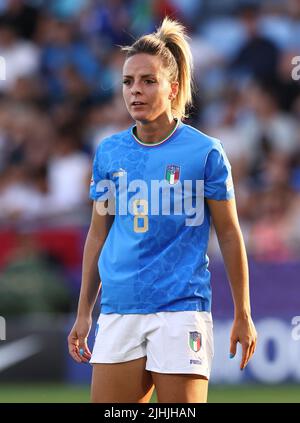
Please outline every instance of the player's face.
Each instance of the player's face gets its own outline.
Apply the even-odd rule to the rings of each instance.
[[[123,94],[126,106],[130,114],[135,121],[148,122],[153,121],[158,117],[165,113],[171,113],[171,101],[170,96],[176,91],[177,83],[173,84],[169,82],[168,74],[167,70],[163,68],[161,60],[159,57],[143,53],[139,53],[126,60],[123,69]]]

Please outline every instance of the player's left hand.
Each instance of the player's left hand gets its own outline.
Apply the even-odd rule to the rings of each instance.
[[[254,324],[250,315],[244,317],[235,317],[232,328],[231,332],[230,343],[230,358],[234,357],[236,353],[237,343],[239,342],[242,347],[242,359],[240,365],[240,369],[243,370],[246,366],[253,355],[254,354],[257,342],[257,333]]]

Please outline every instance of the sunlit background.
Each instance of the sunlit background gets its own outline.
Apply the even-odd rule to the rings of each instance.
[[[208,401],[239,402],[243,401],[300,402],[300,284],[300,67],[300,0],[239,1],[235,0],[108,0],[0,0],[0,307],[0,402],[24,401],[77,402],[89,400],[90,365],[78,365],[67,354],[67,335],[74,322],[80,285],[82,252],[91,213],[91,202],[88,197],[92,159],[97,146],[105,136],[123,130],[133,123],[125,108],[121,93],[121,74],[124,57],[117,45],[131,44],[141,34],[155,30],[165,15],[178,19],[188,28],[195,67],[194,105],[187,123],[221,140],[232,165],[240,221],[249,256],[253,318],[257,326],[259,341],[255,356],[243,372],[239,370],[240,352],[235,359],[229,361],[229,340],[233,309],[229,286],[216,239],[213,232],[210,245],[210,269],[212,273],[215,354]],[[90,349],[94,339],[94,326],[89,337]]]

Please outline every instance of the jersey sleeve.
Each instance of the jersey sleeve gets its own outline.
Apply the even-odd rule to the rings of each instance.
[[[107,199],[108,185],[109,181],[108,180],[108,176],[103,163],[101,159],[101,144],[98,146],[94,157],[92,169],[92,176],[90,184],[90,189],[89,196],[91,200],[98,201],[104,201]]]
[[[224,150],[221,143],[217,143],[219,144],[214,145],[212,149],[209,153],[207,157],[205,168],[204,177],[204,197],[209,199],[220,200],[228,200],[234,197],[234,189],[231,171],[231,166]]]

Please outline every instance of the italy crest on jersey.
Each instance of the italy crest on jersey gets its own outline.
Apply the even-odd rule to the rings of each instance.
[[[167,165],[165,179],[170,183],[168,184],[173,185],[177,183],[179,179],[180,171],[180,167],[175,165]]]
[[[189,344],[191,348],[194,352],[198,352],[200,350],[202,342],[202,337],[200,333],[195,331],[196,332],[189,332]]]

